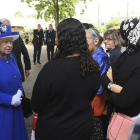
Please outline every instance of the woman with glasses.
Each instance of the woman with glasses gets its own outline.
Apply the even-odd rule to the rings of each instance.
[[[109,59],[107,55],[104,51],[102,47],[101,46],[103,39],[100,35],[98,31],[94,28],[90,28],[85,30],[86,32],[87,44],[88,42],[90,52],[91,52],[93,57],[98,63],[100,67],[101,75],[107,71],[109,67]],[[97,93],[91,104],[94,111],[93,121],[94,123],[93,136],[92,140],[104,140],[103,134],[102,117],[102,115],[101,117],[105,104],[106,98],[106,94],[102,86],[100,86],[100,88]]]
[[[106,50],[107,49],[106,53],[107,51],[110,61],[110,65],[113,65],[116,60],[118,59],[121,54],[120,48],[121,50],[121,45],[118,34],[117,30],[111,29],[113,30],[110,30],[106,31],[104,35],[104,40]]]
[[[27,131],[25,125],[24,119],[21,102],[22,98],[21,98],[23,90],[22,81],[21,75],[17,65],[17,60],[14,54],[11,52],[13,47],[13,42],[17,39],[19,38],[19,32],[12,32],[11,30],[11,26],[0,23],[0,140],[28,140],[28,136]]]

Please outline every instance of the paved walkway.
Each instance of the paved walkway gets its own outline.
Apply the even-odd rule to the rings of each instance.
[[[27,78],[26,79],[24,83],[23,84],[25,91],[26,96],[29,98],[31,98],[32,90],[33,90],[33,86],[37,77],[38,74],[46,62],[48,61],[47,58],[46,46],[42,46],[41,58],[40,62],[43,64],[38,64],[34,65],[33,62],[33,46],[31,45],[26,45],[26,46],[28,50],[31,62],[31,67],[30,76]],[[29,138],[29,140],[31,140],[30,136],[31,134],[32,128],[33,116],[30,117],[26,119],[25,117],[26,127],[28,132]]]

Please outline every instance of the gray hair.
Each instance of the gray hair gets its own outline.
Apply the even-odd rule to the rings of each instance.
[[[84,30],[89,33],[90,33],[90,39],[92,39],[94,41],[96,39],[100,40],[99,41],[98,46],[100,46],[103,40],[103,39],[100,35],[98,31],[99,30],[97,30],[94,28],[91,28]]]
[[[0,21],[1,23],[5,24],[6,21],[6,25],[10,25],[11,27],[11,24],[9,20],[5,18],[1,18]]]

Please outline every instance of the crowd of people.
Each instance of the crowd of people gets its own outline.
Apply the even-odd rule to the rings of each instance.
[[[59,23],[57,27],[57,35],[51,23],[45,32],[46,36],[47,53],[48,61],[39,73],[34,85],[31,100],[31,107],[34,112],[38,113],[38,119],[36,125],[35,140],[108,140],[108,127],[110,123],[112,113],[115,111],[131,117],[135,124],[131,128],[128,135],[128,140],[140,140],[140,85],[140,65],[139,61],[140,57],[140,18],[132,18],[122,21],[119,30],[111,29],[106,31],[102,37],[99,32],[93,25],[86,23],[82,24],[79,20],[72,18],[67,18]],[[18,32],[12,32],[10,20],[4,19],[0,19],[0,69],[1,67],[0,79],[0,140],[28,140],[27,130],[26,130],[22,108],[22,97],[24,90],[22,84],[25,80],[25,75],[27,78],[30,74],[31,65],[29,54]],[[33,62],[40,64],[41,50],[43,43],[44,34],[40,24],[38,24],[37,29],[33,31],[33,41],[32,41],[34,49]],[[21,61],[21,52],[24,56],[25,70],[23,68]],[[26,33],[26,43],[28,44],[29,37]],[[54,54],[54,46],[58,46]],[[105,48],[101,47],[104,41]]]

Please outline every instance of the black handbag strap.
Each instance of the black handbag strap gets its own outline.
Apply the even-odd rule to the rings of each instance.
[[[24,89],[23,91],[23,98],[27,97],[25,95]]]

